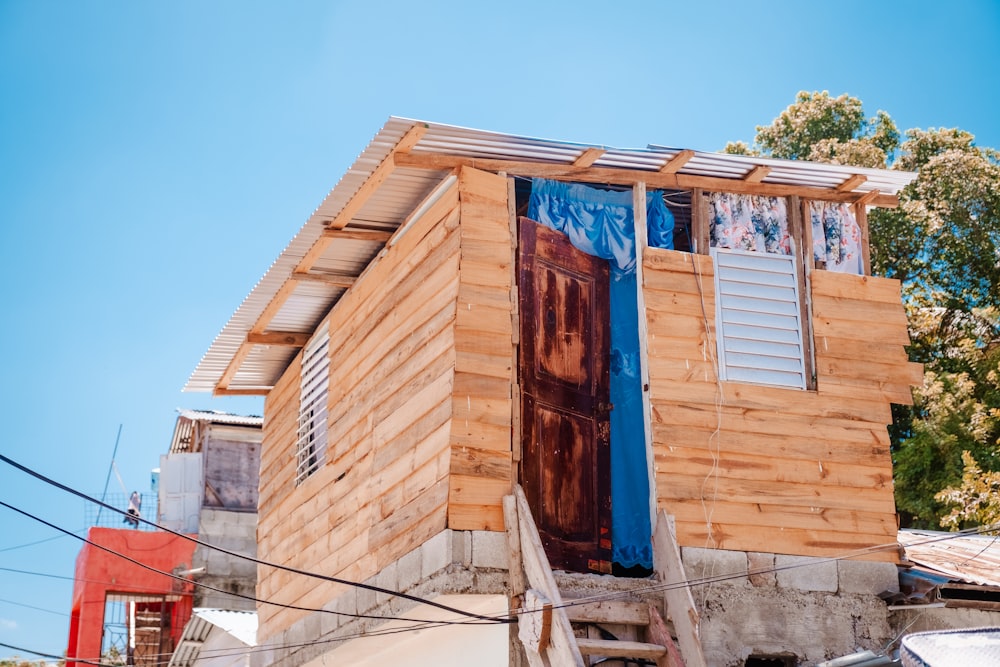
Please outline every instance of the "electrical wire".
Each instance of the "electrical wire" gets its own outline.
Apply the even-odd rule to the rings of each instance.
[[[43,652],[35,651],[20,647],[0,642],[0,647],[6,648],[46,658],[48,658],[60,661],[69,660],[64,656],[56,655]],[[99,662],[91,660],[72,658],[76,662],[90,665],[94,665],[97,667],[107,667],[107,663]]]
[[[219,547],[182,533],[165,527],[141,517],[134,517],[140,522],[212,550],[261,565],[330,582],[380,593],[426,605],[463,616],[493,623],[499,622],[495,618],[491,618],[459,609],[417,596],[373,585],[307,571],[301,569],[274,563]],[[0,454],[0,460],[17,469],[59,489],[110,510],[126,516],[131,516],[125,511],[98,500],[66,485],[60,483],[16,462],[4,455]],[[53,526],[62,532],[68,532],[63,529]],[[500,622],[512,622],[508,620]]]
[[[19,508],[0,500],[0,505],[34,520],[56,530],[72,536],[96,548],[116,556],[145,569],[181,582],[194,585],[204,589],[262,604],[270,605],[292,610],[332,614],[340,616],[378,620],[396,620],[415,623],[424,623],[433,622],[426,619],[418,619],[403,617],[394,617],[360,614],[354,614],[318,608],[307,607],[262,599],[222,589],[169,572],[163,571],[102,545],[83,537],[74,535],[69,531]],[[482,616],[478,616],[480,620],[472,621],[458,621],[450,624],[491,624],[508,622]],[[435,605],[450,610],[452,609],[442,605]],[[462,611],[465,616],[470,615]]]
[[[37,545],[65,537],[65,535],[58,535],[27,543],[10,547],[0,548],[0,553],[19,549]],[[84,528],[73,532],[77,533],[81,533],[87,530]]]
[[[6,599],[0,599],[0,603],[4,603],[17,606],[44,612],[56,615],[59,615],[68,617],[71,615],[64,612],[57,611],[35,606]]]
[[[284,649],[296,649],[368,638],[384,637],[417,630],[433,629],[449,625],[446,621],[428,623],[427,626],[418,628],[391,628],[369,631],[362,631],[339,636],[286,644],[282,643],[260,644],[243,648],[234,648],[200,649],[198,657],[217,658],[241,656],[249,654]],[[148,658],[158,658],[157,665],[167,665],[174,653],[153,653],[144,655]],[[101,658],[78,659],[66,657],[66,661],[92,662]]]

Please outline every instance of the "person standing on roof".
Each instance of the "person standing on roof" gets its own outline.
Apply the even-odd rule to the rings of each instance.
[[[138,528],[141,508],[141,496],[137,491],[133,491],[129,499],[127,514],[129,515],[124,517],[123,522],[130,524],[133,527]]]

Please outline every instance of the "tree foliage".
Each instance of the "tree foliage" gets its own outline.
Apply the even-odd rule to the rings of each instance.
[[[914,406],[894,406],[895,422],[891,428],[897,506],[905,519],[918,526],[935,527],[945,520],[950,527],[977,520],[954,506],[975,489],[962,485],[970,469],[963,452],[987,472],[1000,471],[1000,187],[1000,152],[976,146],[973,135],[960,129],[910,129],[901,136],[889,114],[879,110],[871,119],[865,116],[860,99],[805,91],[768,126],[758,126],[754,143],[730,142],[724,152],[917,171],[917,178],[900,193],[900,208],[873,210],[869,216],[873,273],[901,280],[910,327],[910,358],[925,365],[925,386],[916,392]]]
[[[962,454],[963,466],[963,473],[960,485],[956,487],[950,487],[936,494],[935,499],[947,506],[951,511],[941,519],[941,525],[956,530],[971,526],[994,526],[1000,523],[1000,472],[984,472],[971,454],[965,450]]]

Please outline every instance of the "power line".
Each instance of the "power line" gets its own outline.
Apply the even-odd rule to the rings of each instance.
[[[243,559],[254,563],[300,575],[307,576],[342,585],[349,586],[397,597],[433,607],[463,616],[493,623],[511,623],[512,619],[501,620],[466,611],[417,596],[373,585],[320,574],[288,566],[270,562],[213,545],[137,516],[138,521],[199,545],[233,557]],[[86,494],[47,477],[0,454],[0,460],[44,482],[71,494],[123,515],[127,515],[127,512],[91,497]],[[53,526],[63,532],[67,532],[60,528]]]
[[[412,626],[402,628],[389,628],[351,633],[336,637],[331,637],[287,644],[279,643],[260,644],[243,648],[232,648],[200,649],[199,657],[216,658],[240,656],[253,653],[284,649],[296,649],[342,642],[359,639],[382,637],[413,631]],[[173,653],[153,653],[144,656],[159,658],[157,665],[166,665]],[[415,628],[418,630],[433,629],[450,625],[447,621],[435,621],[428,623],[425,627]],[[78,659],[66,657],[67,662]],[[79,662],[87,662],[84,658]]]
[[[0,599],[0,603],[4,603],[53,614],[69,617],[71,615],[64,612],[56,611],[23,603],[5,599]]]
[[[19,549],[37,545],[65,537],[65,535],[57,535],[51,537],[15,546],[0,548],[0,553]],[[79,529],[76,533],[82,532],[87,529]]]
[[[169,572],[163,571],[142,562],[127,555],[83,537],[74,535],[69,531],[19,508],[0,500],[0,505],[41,523],[49,527],[74,537],[94,547],[123,559],[145,569],[181,582],[194,585],[205,589],[258,603],[272,605],[291,610],[334,614],[341,616],[379,620],[396,620],[421,624],[435,622],[422,619],[356,614],[290,604],[261,599],[256,597],[228,591]],[[481,621],[471,621],[449,622],[451,624],[481,624],[485,621],[491,624],[505,622],[480,615]]]
[[[35,651],[20,647],[4,643],[0,643],[0,647],[8,648],[13,650],[27,653],[45,658],[49,658],[61,661],[68,659],[64,656]],[[93,665],[97,667],[107,667],[106,663],[74,658],[73,660],[84,664]]]

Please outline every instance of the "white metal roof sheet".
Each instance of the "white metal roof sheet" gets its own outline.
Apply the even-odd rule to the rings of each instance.
[[[409,130],[420,125],[426,130],[411,150],[413,154],[432,153],[469,158],[496,159],[570,165],[589,147],[605,150],[593,167],[657,172],[683,149],[652,145],[642,149],[625,149],[512,135],[395,117],[391,117],[289,243],[239,307],[211,345],[183,390],[214,392],[260,316],[325,229],[336,218]],[[762,183],[834,188],[859,173],[868,179],[853,191],[859,193],[877,190],[883,194],[895,194],[915,177],[913,173],[713,153],[696,152],[678,173],[740,180],[761,164],[771,168]],[[393,170],[347,223],[346,229],[396,230],[410,212],[445,178],[448,172],[400,167]],[[309,333],[346,290],[342,287],[312,281],[299,283],[268,324],[270,330]],[[257,343],[229,380],[227,389],[266,392],[275,383],[298,349]],[[330,244],[314,264],[314,271],[358,275],[377,254],[381,244],[339,238]]]

